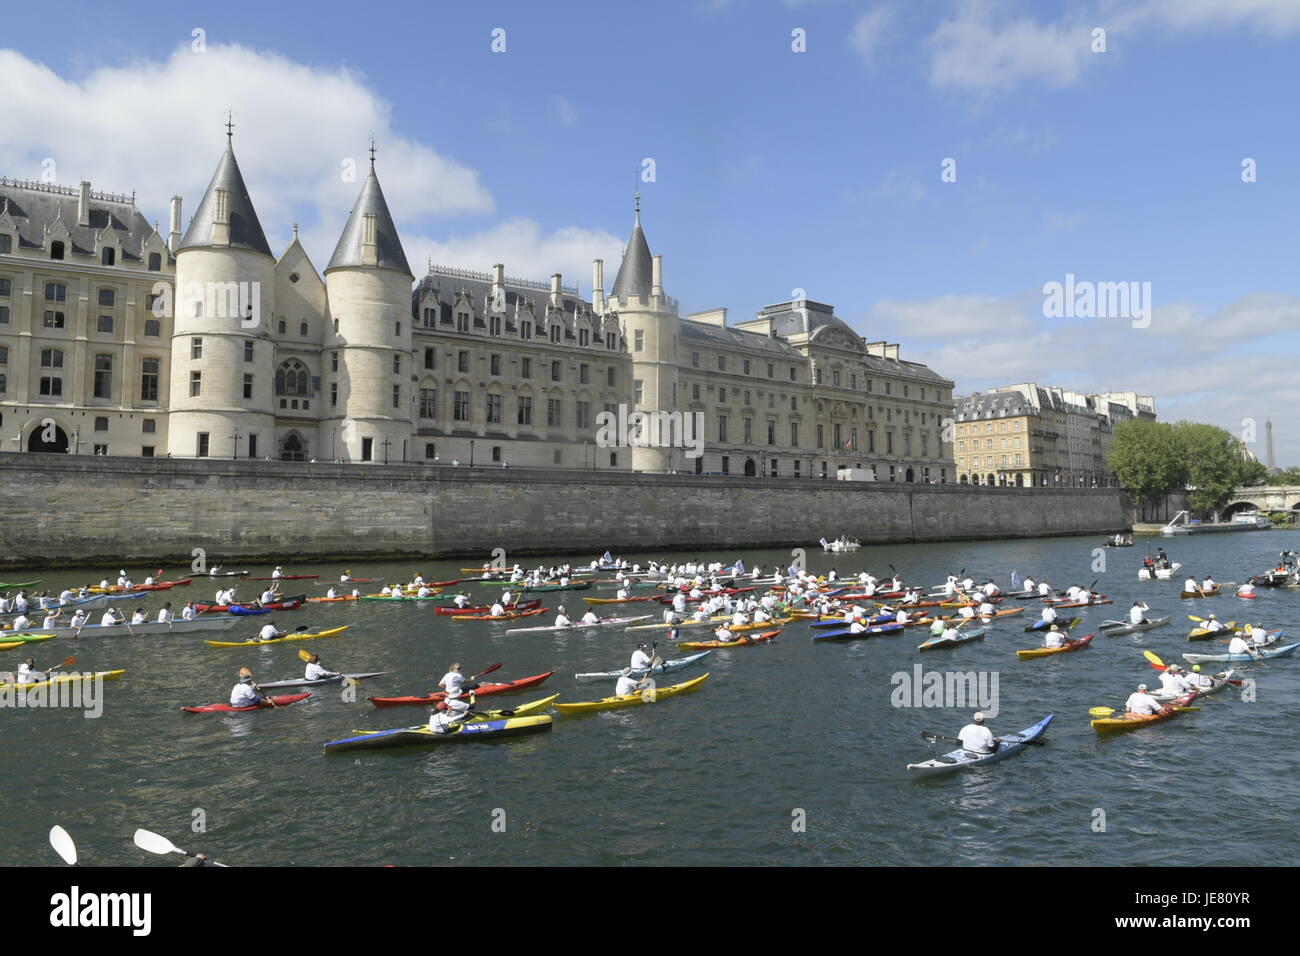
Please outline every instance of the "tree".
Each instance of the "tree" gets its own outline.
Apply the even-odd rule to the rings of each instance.
[[[1237,486],[1241,487],[1258,486],[1270,484],[1272,480],[1267,467],[1262,462],[1247,460],[1243,458],[1240,463]]]
[[[1300,485],[1300,467],[1294,466],[1270,476],[1266,479],[1266,483],[1271,485],[1290,486],[1295,486]]]
[[[1181,445],[1187,469],[1187,479],[1189,487],[1188,502],[1193,509],[1202,513],[1217,512],[1232,499],[1235,489],[1247,473],[1240,445],[1236,438],[1224,429],[1212,425],[1180,421],[1173,427],[1177,442]]]
[[[1133,419],[1119,424],[1114,429],[1112,445],[1108,455],[1108,464],[1115,473],[1120,483],[1141,505],[1182,488],[1188,479],[1182,445],[1172,424]]]

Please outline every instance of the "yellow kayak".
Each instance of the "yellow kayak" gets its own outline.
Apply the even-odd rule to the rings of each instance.
[[[336,636],[347,630],[349,626],[343,626],[317,632],[294,633],[267,641],[251,640],[236,642],[204,641],[208,646],[218,648],[243,647],[253,647],[285,642],[309,640]]]
[[[119,678],[125,673],[124,669],[88,674],[60,674],[53,678],[43,681],[24,684],[0,683],[0,690],[9,690],[16,689],[29,690],[35,688],[86,681],[101,678],[105,680],[115,680]]]
[[[24,642],[8,642],[4,643],[0,643],[0,651],[12,649],[23,646]]]
[[[644,692],[625,696],[614,696],[597,701],[570,703],[557,703],[552,706],[562,714],[584,713],[618,708],[643,704],[697,688],[711,674],[707,673],[690,681],[675,685],[655,688],[652,694]]]

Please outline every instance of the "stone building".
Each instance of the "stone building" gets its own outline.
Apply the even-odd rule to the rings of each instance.
[[[1126,393],[1087,394],[1024,382],[958,398],[954,434],[958,482],[991,485],[1101,487],[1117,485],[1107,460],[1115,424],[1135,418],[1155,420],[1154,397]]]
[[[173,197],[167,240],[137,210],[131,197],[0,180],[0,433],[14,449],[120,455],[400,462],[830,477],[847,465],[879,480],[952,482],[956,478],[943,424],[952,414],[952,381],[900,356],[898,345],[860,338],[825,304],[803,299],[767,306],[754,318],[728,326],[725,308],[683,316],[664,289],[662,256],[651,255],[638,204],[627,249],[607,295],[602,261],[595,261],[590,299],[556,273],[546,282],[508,277],[501,263],[484,272],[432,265],[416,282],[380,186],[374,159],[328,265],[319,274],[296,235],[278,255],[271,250],[242,176],[228,128],[226,148],[183,236],[180,197]],[[600,422],[638,413],[677,415],[684,429],[647,442],[648,429],[608,440]]]

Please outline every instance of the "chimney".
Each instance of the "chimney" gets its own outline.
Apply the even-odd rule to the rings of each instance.
[[[91,185],[89,181],[81,180],[78,201],[78,225],[85,227],[90,225],[90,189]]]
[[[662,278],[662,255],[655,255],[652,259],[651,297],[663,297]]]
[[[553,273],[551,277],[550,302],[553,307],[559,308],[561,304],[561,279],[562,277],[560,273]]]
[[[593,305],[595,309],[598,313],[603,311],[604,305],[603,274],[603,259],[593,259],[593,291],[592,295]]]
[[[361,261],[363,265],[372,266],[377,266],[378,262],[377,247],[377,216],[373,213],[365,213],[362,218]]]
[[[214,210],[212,220],[212,234],[209,240],[214,246],[230,245],[229,198],[229,189],[219,187],[214,192]]]
[[[181,231],[182,215],[182,196],[174,195],[170,202],[170,219],[168,247],[174,256],[178,248],[182,237]]]
[[[498,263],[493,265],[492,272],[491,300],[489,304],[490,311],[502,312],[506,311],[504,264]]]

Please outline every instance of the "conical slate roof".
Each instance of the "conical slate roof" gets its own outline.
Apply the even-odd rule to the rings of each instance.
[[[212,245],[212,231],[216,209],[216,190],[223,188],[228,190],[230,247],[246,248],[272,257],[270,249],[250,198],[228,137],[226,150],[180,244],[179,249]]]
[[[648,298],[651,290],[652,260],[648,244],[641,226],[638,209],[633,230],[627,245],[611,294],[615,297],[639,296]]]
[[[365,265],[362,259],[362,245],[364,216],[370,214],[376,216],[377,267],[393,269],[409,276],[413,275],[406,260],[399,237],[372,164],[369,173],[325,271],[340,267]]]

